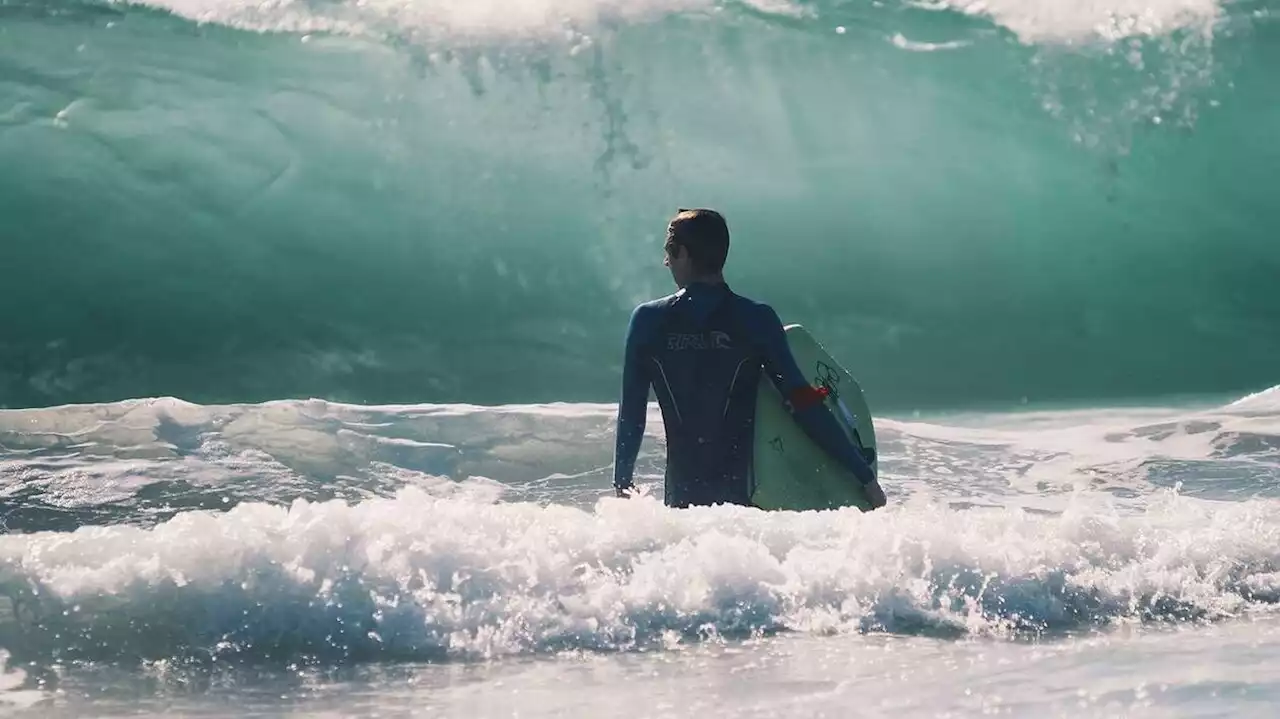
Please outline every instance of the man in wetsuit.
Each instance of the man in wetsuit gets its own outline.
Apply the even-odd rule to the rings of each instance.
[[[885,506],[885,497],[868,463],[823,403],[823,393],[808,384],[790,351],[780,319],[771,306],[734,294],[721,274],[729,250],[729,232],[724,217],[710,209],[680,210],[668,225],[664,264],[670,268],[678,292],[640,305],[632,312],[626,340],[622,392],[617,421],[614,486],[619,497],[631,495],[634,468],[645,427],[649,390],[652,385],[662,413],[668,449],[665,483],[665,504],[675,507],[721,504],[749,505],[756,395],[761,370],[767,373],[808,435],[862,481],[873,507]]]

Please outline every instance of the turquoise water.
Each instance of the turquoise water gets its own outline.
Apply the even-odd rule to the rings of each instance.
[[[0,308],[0,621],[0,714],[22,716],[846,717],[851,716],[1271,717],[1280,698],[1280,388],[1280,266],[1273,168],[1280,166],[1280,33],[1272,3],[1189,0],[859,2],[776,0],[338,0],[0,1]],[[670,290],[659,247],[672,210],[701,204],[725,210],[734,232],[731,283],[812,329],[862,381],[876,414],[886,510],[795,513],[661,507],[662,426],[653,407],[637,478],[645,497],[619,501],[609,489],[622,331],[632,305]]]
[[[494,0],[246,3],[223,0],[112,3],[5,0],[0,9],[0,223],[6,327],[0,342],[0,406],[25,407],[170,395],[208,404],[316,397],[357,403],[614,401],[623,324],[632,305],[670,289],[658,249],[665,221],[677,206],[713,205],[727,212],[736,239],[729,271],[736,289],[774,303],[786,320],[806,323],[862,377],[876,406],[891,410],[1157,396],[1169,393],[1240,393],[1272,386],[1280,344],[1274,190],[1280,93],[1272,76],[1280,51],[1271,5],[1207,0],[943,3],[536,0],[510,8]]]

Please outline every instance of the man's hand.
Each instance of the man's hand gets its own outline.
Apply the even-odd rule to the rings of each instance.
[[[863,486],[867,497],[873,509],[883,507],[887,504],[887,500],[883,490],[878,482],[872,482]]]

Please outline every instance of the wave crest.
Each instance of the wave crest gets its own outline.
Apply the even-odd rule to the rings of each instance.
[[[888,512],[765,513],[737,508],[671,511],[652,500],[603,500],[592,510],[451,496],[420,487],[358,504],[295,502],[291,507],[245,504],[225,514],[189,513],[150,529],[116,527],[0,538],[0,586],[12,604],[0,638],[22,660],[133,662],[186,656],[216,662],[324,663],[383,660],[441,661],[573,650],[608,651],[657,650],[684,642],[798,631],[842,634],[875,631],[952,636],[1018,637],[1136,622],[1210,620],[1272,609],[1280,597],[1280,503],[1259,500],[1223,507],[1169,495],[1141,516],[1120,516],[1083,503],[1055,516],[1009,509],[958,511],[923,502]]]

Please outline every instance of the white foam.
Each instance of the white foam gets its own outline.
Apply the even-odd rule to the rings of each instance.
[[[930,423],[884,419],[877,423],[892,508],[878,513],[768,514],[745,509],[665,510],[656,499],[606,500],[615,406],[566,404],[494,407],[439,405],[365,407],[312,400],[206,407],[166,399],[0,412],[0,433],[11,452],[0,469],[27,503],[82,507],[121,503],[150,482],[180,480],[246,501],[224,514],[189,513],[148,529],[117,525],[68,533],[0,536],[0,592],[15,601],[23,653],[167,657],[189,646],[217,655],[405,656],[426,658],[536,652],[560,648],[630,648],[703,635],[783,630],[847,633],[877,628],[1000,636],[1029,630],[1254,611],[1278,600],[1280,504],[1263,498],[1219,505],[1163,493],[1139,478],[1124,487],[1135,499],[1125,506],[1101,492],[1047,494],[1035,481],[1087,485],[1099,468],[1179,458],[1178,472],[1194,474],[1195,461],[1214,460],[1209,483],[1239,458],[1263,472],[1243,493],[1265,489],[1280,418],[1263,396],[1218,407],[1122,409],[974,416]],[[326,496],[336,482],[362,503],[279,503],[296,496]],[[652,405],[643,463],[661,460],[661,424]],[[456,479],[482,474],[504,482],[434,478],[438,465]],[[1034,497],[1050,514],[1019,511]],[[1007,491],[1017,481],[1032,482],[1018,498]]]
[[[1221,406],[1186,408],[1122,408],[982,415],[932,422],[881,421],[878,426],[901,436],[909,451],[919,443],[947,443],[954,447],[985,448],[998,451],[1003,467],[987,464],[988,473],[1004,472],[1011,483],[1039,491],[1047,485],[1089,486],[1099,481],[1126,481],[1135,489],[1143,489],[1151,471],[1162,463],[1178,463],[1182,466],[1214,460],[1220,465],[1214,476],[1223,478],[1227,461],[1253,466],[1254,489],[1267,490],[1266,476],[1274,476],[1277,457],[1268,447],[1280,436],[1280,412],[1270,391]],[[945,456],[955,467],[963,453],[958,451]]]
[[[1280,414],[1280,385],[1240,398],[1229,405],[1230,409],[1242,412]]]
[[[932,52],[961,49],[970,45],[970,41],[953,41],[937,43],[922,42],[910,40],[899,32],[890,37],[890,42],[895,46],[901,49],[916,52]]]
[[[356,504],[295,502],[291,507],[245,504],[223,514],[190,513],[148,530],[121,526],[0,538],[0,586],[16,603],[22,652],[105,659],[163,658],[189,649],[219,658],[311,655],[323,661],[388,656],[423,658],[491,656],[569,649],[628,649],[699,638],[783,630],[848,633],[881,627],[894,631],[945,631],[993,636],[1160,618],[1221,617],[1271,609],[1280,555],[1280,503],[1261,500],[1221,507],[1170,495],[1139,517],[1118,516],[1095,502],[1082,503],[1055,517],[1010,510],[958,511],[924,501],[885,512],[765,513],[738,507],[673,511],[650,499],[602,501],[592,510],[497,501],[446,482]]]
[[[1015,33],[1025,43],[1056,43],[1098,40],[1111,41],[1134,37],[1165,35],[1173,31],[1188,28],[1209,32],[1222,11],[1218,0],[942,0],[945,6],[962,13],[988,17]]]
[[[330,3],[313,3],[293,0],[137,0],[199,22],[212,22],[257,30],[299,32],[327,31],[466,36],[516,36],[553,34],[592,27],[603,22],[648,20],[673,13],[716,12],[722,3],[712,0],[342,0]],[[782,15],[800,15],[800,7],[789,0],[741,0],[740,4],[760,12]]]
[[[52,697],[48,694],[38,690],[22,689],[27,677],[25,672],[18,668],[0,668],[0,708],[15,708],[26,709]],[[11,653],[0,649],[0,667],[5,667],[10,663]]]
[[[130,0],[169,11],[192,20],[266,31],[307,32],[327,31],[426,36],[530,36],[582,31],[602,23],[643,21],[677,13],[711,13],[741,5],[760,13],[795,17],[809,15],[821,18],[826,10],[820,5],[806,5],[794,0],[588,0],[342,0],[324,3],[286,0]],[[1221,12],[1219,0],[941,0],[904,3],[930,9],[943,9],[987,17],[1010,30],[1025,42],[1050,43],[1163,35],[1185,27],[1208,31]]]
[[[357,406],[316,400],[271,402],[259,405],[200,406],[166,398],[42,409],[0,411],[0,439],[18,453],[0,458],[1,498],[12,493],[58,507],[84,507],[112,502],[140,517],[162,514],[175,488],[133,503],[129,498],[152,483],[180,480],[209,499],[287,501],[295,497],[328,497],[336,479],[356,497],[384,493],[420,475],[489,476],[513,489],[512,498],[587,506],[609,489],[616,410],[615,404]],[[897,500],[919,494],[937,499],[1000,501],[1056,511],[1062,492],[1108,482],[1140,500],[1154,486],[1173,486],[1177,474],[1194,478],[1197,494],[1223,496],[1213,482],[1233,478],[1236,498],[1269,493],[1280,429],[1280,413],[1273,409],[1273,392],[1226,405],[1195,408],[1121,408],[959,416],[923,421],[878,417],[877,428],[886,486]],[[664,450],[662,422],[656,405],[651,404],[638,475],[647,482],[660,478]],[[1200,479],[1197,467],[1212,460],[1215,469]]]

